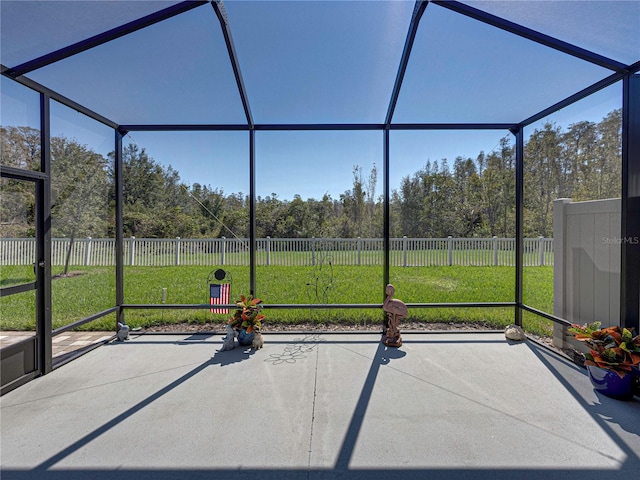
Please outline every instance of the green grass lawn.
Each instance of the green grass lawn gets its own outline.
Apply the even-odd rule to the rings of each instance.
[[[269,309],[268,304],[375,304],[383,302],[382,268],[377,266],[292,267],[270,266],[257,268],[256,287],[258,296],[264,300],[267,322],[298,323],[306,322],[364,324],[382,322],[382,309]],[[407,303],[509,302],[514,300],[515,271],[513,267],[453,267],[391,267],[390,278],[396,289],[396,297]],[[208,304],[208,279],[213,267],[193,266],[173,267],[125,267],[125,304],[162,304],[162,291],[166,288],[166,304]],[[52,313],[54,329],[115,306],[115,267],[73,267],[71,276],[55,278],[52,283]],[[500,329],[513,321],[513,307],[501,308],[410,308],[408,320],[436,322],[483,322]],[[211,314],[209,310],[171,309],[127,309],[124,316],[131,327],[177,322],[224,322],[228,316]],[[34,291],[0,298],[0,329],[33,330],[35,323],[35,296]],[[553,267],[526,267],[525,272],[525,303],[548,312],[553,312]],[[228,267],[232,283],[232,298],[249,292],[249,267]],[[2,267],[0,281],[3,285],[32,281],[32,267]],[[116,316],[112,314],[87,324],[83,328],[95,330],[113,330]],[[528,329],[537,334],[548,333],[551,328],[550,322],[541,319],[538,323],[531,321]]]

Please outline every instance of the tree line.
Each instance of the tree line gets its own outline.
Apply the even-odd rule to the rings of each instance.
[[[515,151],[509,137],[504,137],[494,152],[481,152],[474,158],[458,156],[450,165],[448,159],[426,160],[423,168],[404,177],[390,195],[390,233],[392,237],[507,237],[515,236]],[[552,203],[555,198],[570,197],[577,201],[619,197],[621,185],[621,112],[618,108],[598,122],[581,121],[570,125],[565,130],[551,121],[532,132],[525,144],[525,165],[524,236],[552,236]],[[190,186],[181,180],[179,172],[157,162],[140,146],[128,143],[123,150],[123,169],[124,235],[142,238],[194,238],[247,237],[249,229],[249,198],[244,192],[226,193],[220,188],[195,183]],[[277,238],[314,237],[381,237],[383,230],[383,197],[376,189],[379,173],[376,166],[367,172],[355,163],[352,170],[352,187],[335,198],[328,194],[319,199],[295,196],[291,199],[279,199],[276,193],[256,199],[256,236]],[[105,157],[74,140],[61,136],[51,138],[51,179],[52,233],[53,237],[113,237],[115,225],[115,193],[113,153]],[[1,237],[33,237],[35,193],[27,182],[18,182],[4,178],[2,182],[2,202],[0,206]],[[38,170],[40,162],[40,132],[30,127],[4,126],[0,128],[0,145],[3,165]]]

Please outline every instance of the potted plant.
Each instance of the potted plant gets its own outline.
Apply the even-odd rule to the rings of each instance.
[[[260,331],[262,326],[262,321],[266,316],[260,312],[262,308],[261,304],[262,302],[259,298],[255,298],[251,295],[247,296],[241,295],[240,300],[235,302],[238,308],[235,311],[233,316],[229,319],[228,323],[232,328],[238,332],[238,343],[242,345],[252,345],[256,348],[261,348],[262,344]]]
[[[589,352],[584,354],[585,362],[591,382],[596,390],[608,396],[616,398],[629,399],[635,394],[640,394],[640,335],[634,336],[631,330],[617,326],[602,328],[600,321],[582,325],[573,324],[567,331],[578,341],[583,342],[589,348]]]

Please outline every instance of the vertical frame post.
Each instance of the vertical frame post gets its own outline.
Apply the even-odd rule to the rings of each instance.
[[[383,157],[384,167],[384,172],[383,176],[384,182],[384,192],[383,233],[384,255],[383,280],[383,299],[386,285],[390,283],[390,254],[389,250],[390,244],[390,201],[389,197],[390,189],[390,178],[389,169],[390,163],[389,146],[390,140],[389,128],[384,129],[384,138],[383,143],[384,153]]]
[[[623,82],[622,135],[622,165],[621,244],[620,315],[620,325],[627,328],[633,328],[637,334],[640,328],[640,223],[638,219],[640,215],[640,75],[625,75]]]
[[[39,369],[43,375],[51,372],[53,368],[52,349],[52,311],[51,304],[52,300],[51,289],[51,185],[50,112],[50,97],[42,92],[40,98],[41,170],[46,176],[45,180],[37,182],[36,193],[36,275],[36,279],[38,287],[36,291],[36,321],[37,335],[39,339],[38,352]]]
[[[524,239],[523,219],[524,213],[524,138],[523,127],[520,127],[512,132],[516,138],[516,156],[515,203],[516,209],[515,222],[516,226],[515,237],[515,316],[514,323],[518,326],[522,326],[523,286],[523,261]]]
[[[123,230],[124,226],[123,217],[123,137],[124,133],[116,130],[115,135],[114,175],[115,193],[115,260],[116,265],[115,269],[116,281],[116,305],[118,308],[115,329],[118,329],[117,323],[124,323],[124,312],[122,306],[124,302],[124,236]]]
[[[256,295],[256,245],[255,222],[256,215],[255,208],[255,198],[256,194],[255,187],[255,131],[253,128],[249,130],[249,175],[250,179],[249,192],[249,236],[250,250],[249,254],[250,264],[250,295]]]

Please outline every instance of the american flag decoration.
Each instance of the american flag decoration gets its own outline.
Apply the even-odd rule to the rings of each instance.
[[[230,284],[210,284],[210,305],[221,305],[230,303]],[[228,308],[213,308],[209,310],[211,313],[226,314],[230,313]]]

